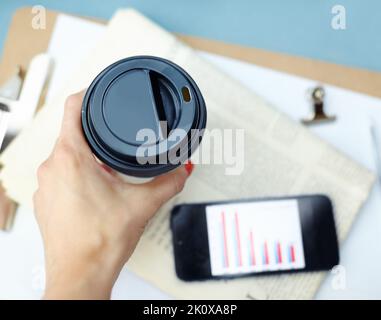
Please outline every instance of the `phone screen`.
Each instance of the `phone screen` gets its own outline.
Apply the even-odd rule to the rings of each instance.
[[[215,276],[244,273],[298,269],[303,269],[305,265],[305,259],[303,245],[301,224],[297,199],[290,200],[238,203],[206,206],[206,214],[208,241],[210,255],[211,273]]]
[[[305,195],[299,196],[279,198],[253,199],[208,203],[181,204],[174,207],[172,211],[171,220],[172,239],[174,248],[175,266],[177,276],[181,279],[188,281],[211,279],[239,277],[264,274],[328,270],[337,265],[339,258],[338,245],[332,204],[329,198],[323,195]]]

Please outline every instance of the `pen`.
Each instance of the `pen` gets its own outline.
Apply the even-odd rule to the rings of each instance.
[[[380,143],[377,130],[376,129],[374,122],[371,122],[370,129],[371,136],[374,152],[375,161],[377,174],[379,183],[381,184],[381,166],[380,147]]]

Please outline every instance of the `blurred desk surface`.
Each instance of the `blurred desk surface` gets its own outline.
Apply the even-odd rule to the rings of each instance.
[[[68,1],[50,0],[14,0],[0,2],[0,53],[6,36],[7,28],[11,21],[11,17],[16,9],[27,6],[42,5],[49,9],[85,16],[108,20],[117,8],[130,6],[135,8],[170,31],[190,35],[283,53],[315,59],[356,68],[362,68],[374,71],[381,71],[381,43],[379,39],[381,28],[381,20],[377,13],[381,12],[381,2],[376,0],[344,0],[339,3],[346,8],[346,20],[347,28],[343,30],[335,30],[331,28],[332,12],[332,7],[338,4],[335,0],[306,2],[302,0],[282,1],[274,0],[206,1],[148,0],[115,0],[111,1],[95,0]]]
[[[177,33],[180,38],[194,48],[209,52],[234,58],[268,68],[300,76],[320,82],[325,83],[375,96],[381,97],[381,73],[364,69],[346,66],[329,62],[251,47],[239,45],[187,35]],[[0,86],[13,74],[16,67],[20,66],[25,70],[30,61],[36,54],[44,52],[48,49],[51,37],[57,21],[58,12],[49,10],[45,11],[46,24],[44,29],[34,29],[30,26],[33,15],[31,6],[15,10],[0,62]]]

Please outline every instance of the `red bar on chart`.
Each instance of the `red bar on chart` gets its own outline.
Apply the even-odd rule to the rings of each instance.
[[[295,250],[294,245],[291,244],[289,247],[289,262],[294,263],[295,261]]]
[[[224,250],[225,266],[227,269],[229,266],[229,261],[227,245],[227,234],[226,227],[225,214],[222,210],[221,214],[222,226],[223,236],[224,246]]]
[[[267,241],[265,241],[263,247],[263,264],[267,265],[268,263],[269,265],[269,259],[268,248]]]
[[[277,242],[277,261],[280,265],[282,262],[282,257],[281,246],[280,242]]]
[[[250,242],[251,264],[254,266],[256,263],[255,255],[254,244],[254,240],[253,233],[254,232],[250,231]]]
[[[242,266],[242,255],[241,248],[240,233],[239,222],[237,212],[235,212],[235,217],[236,235],[237,248],[238,260],[238,265],[241,266]]]

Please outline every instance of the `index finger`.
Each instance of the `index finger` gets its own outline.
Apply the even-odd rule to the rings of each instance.
[[[84,90],[70,96],[66,100],[64,110],[64,114],[61,127],[60,138],[64,140],[67,143],[72,145],[77,148],[89,148],[83,133],[81,121],[81,115],[82,103],[85,92]]]

